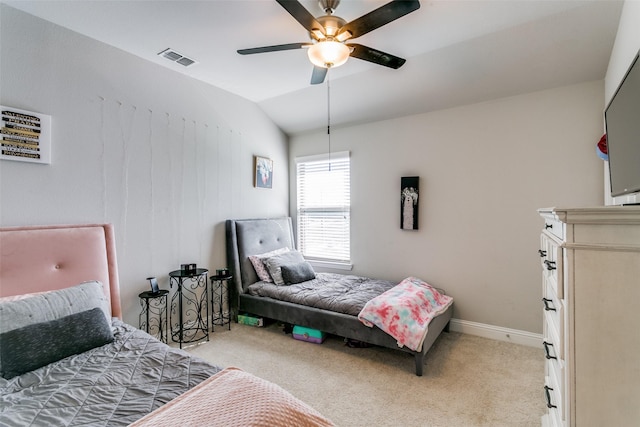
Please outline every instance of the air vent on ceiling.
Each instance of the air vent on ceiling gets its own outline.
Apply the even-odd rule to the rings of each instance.
[[[158,53],[158,55],[163,57],[171,61],[187,67],[196,63],[196,61],[181,54],[169,48],[168,48]]]

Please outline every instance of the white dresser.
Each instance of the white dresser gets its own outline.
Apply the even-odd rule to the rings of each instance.
[[[550,426],[617,426],[640,426],[640,206],[616,207],[564,209],[552,208],[538,210],[544,221],[539,250],[543,274],[542,305],[544,312],[544,342],[546,362],[544,394],[549,412],[542,417],[542,424]]]

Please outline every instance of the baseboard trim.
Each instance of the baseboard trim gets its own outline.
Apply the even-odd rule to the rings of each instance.
[[[500,327],[491,325],[456,319],[451,319],[450,324],[450,330],[463,333],[487,338],[502,341],[534,347],[542,347],[543,338],[541,334],[537,334],[524,331]]]

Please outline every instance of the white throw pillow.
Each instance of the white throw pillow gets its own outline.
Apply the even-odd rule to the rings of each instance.
[[[263,260],[270,257],[285,253],[291,250],[287,247],[283,247],[269,252],[257,255],[253,255],[248,257],[251,262],[258,277],[261,281],[268,282],[273,282],[269,272],[264,263]]]

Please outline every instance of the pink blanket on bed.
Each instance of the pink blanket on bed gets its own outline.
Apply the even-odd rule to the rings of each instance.
[[[432,319],[445,311],[453,302],[452,298],[442,294],[425,282],[414,277],[408,277],[394,287],[369,301],[358,315],[359,320],[368,327],[376,326],[396,339],[399,347],[405,346],[412,350],[420,352],[428,330],[428,326]]]
[[[153,427],[198,426],[225,427],[233,426],[260,427],[329,427],[335,425],[314,409],[277,385],[236,368],[226,368],[198,385],[192,389],[130,425],[130,427]]]

